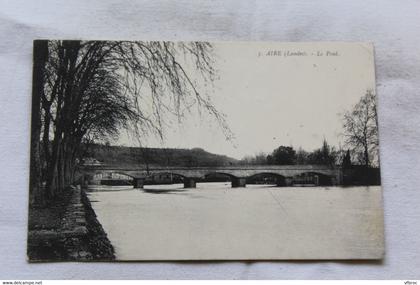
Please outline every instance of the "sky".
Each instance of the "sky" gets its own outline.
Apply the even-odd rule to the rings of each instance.
[[[216,57],[215,64],[219,77],[210,91],[212,102],[218,110],[226,115],[226,121],[234,136],[233,140],[227,140],[223,132],[216,122],[204,114],[193,113],[188,115],[181,124],[173,124],[165,130],[164,141],[151,137],[142,144],[149,147],[202,148],[213,153],[224,154],[237,159],[262,152],[269,153],[281,145],[292,146],[296,149],[301,148],[310,151],[320,147],[324,138],[329,144],[337,147],[343,143],[342,130],[342,116],[344,112],[351,109],[365,93],[367,89],[375,89],[375,78],[372,45],[363,43],[295,43],[220,42],[214,44]],[[138,142],[127,135],[122,135],[117,144],[138,146]]]

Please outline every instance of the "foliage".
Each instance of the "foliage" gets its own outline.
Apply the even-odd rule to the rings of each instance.
[[[241,165],[242,164],[249,165],[262,165],[267,164],[267,156],[265,153],[261,152],[260,152],[256,154],[252,156],[252,155],[245,156],[244,158],[240,160]]]
[[[140,144],[143,137],[152,134],[162,137],[172,115],[180,120],[195,106],[200,110],[205,110],[215,118],[229,139],[231,135],[223,117],[212,104],[210,96],[198,90],[198,83],[211,84],[215,78],[216,72],[213,67],[213,52],[211,44],[203,42],[180,43],[166,42],[62,41],[36,41],[34,47],[42,45],[43,49],[34,49],[34,58],[45,58],[34,67],[34,80],[38,88],[33,90],[33,99],[35,106],[33,113],[40,116],[33,116],[33,141],[41,142],[43,156],[39,150],[40,145],[34,145],[31,149],[31,165],[37,165],[36,160],[42,158],[38,168],[44,180],[45,187],[41,194],[47,199],[56,195],[73,181],[76,160],[83,154],[83,142],[92,142],[100,139],[116,137],[122,128],[130,128]],[[192,78],[189,73],[195,69],[198,78]],[[31,187],[40,188],[40,183],[31,183]],[[36,175],[35,168],[31,176]]]
[[[337,161],[337,153],[335,150],[335,148],[330,146],[325,139],[324,139],[322,147],[319,149],[314,150],[313,152],[308,154],[307,159],[307,164],[318,164],[331,165],[335,165]]]
[[[94,158],[107,165],[123,165],[127,166],[153,165],[162,167],[163,166],[181,166],[185,167],[204,166],[224,166],[238,163],[235,159],[222,155],[213,154],[198,148],[190,149],[160,148],[143,148],[135,147],[113,146],[109,146],[98,144],[92,144],[84,156]],[[148,154],[145,157],[144,153]]]
[[[317,165],[334,165],[339,162],[339,151],[336,151],[336,149],[328,144],[326,140],[324,139],[322,147],[311,152],[306,151],[300,147],[296,152],[292,146],[281,146],[274,150],[271,154],[267,155],[263,153],[259,153],[254,156],[248,156],[240,161],[241,164],[258,165],[270,164],[277,165],[290,165],[294,164],[301,165],[308,165],[312,164]]]
[[[379,143],[378,136],[378,126],[375,96],[373,90],[367,90],[366,93],[354,107],[351,111],[346,112],[343,119],[344,135],[346,144],[353,152],[359,163],[368,167],[378,165],[378,147]]]
[[[352,165],[351,159],[350,150],[347,150],[347,151],[344,157],[343,156],[342,164],[343,168],[350,168]]]
[[[274,164],[283,165],[294,164],[296,159],[296,153],[293,147],[287,146],[281,146],[274,150],[272,154],[267,157],[267,160],[268,164]]]
[[[297,151],[296,154],[296,164],[301,165],[308,164],[308,156],[311,154],[300,147]]]

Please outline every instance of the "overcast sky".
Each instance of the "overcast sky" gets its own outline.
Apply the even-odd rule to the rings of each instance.
[[[213,102],[217,109],[226,114],[226,120],[235,137],[233,141],[227,141],[217,124],[205,116],[190,114],[181,125],[176,124],[166,131],[164,143],[160,139],[148,138],[147,147],[165,147],[188,148],[199,147],[214,153],[224,154],[236,158],[263,152],[269,152],[281,145],[289,145],[297,148],[301,147],[306,150],[312,150],[321,146],[324,136],[330,144],[337,146],[343,141],[340,135],[342,131],[342,114],[351,108],[369,88],[374,89],[374,77],[373,51],[370,44],[316,43],[290,43],[286,44],[272,43],[214,43],[217,56],[215,66],[219,72],[220,79],[216,81],[212,95]],[[125,145],[137,145],[133,141],[123,135],[118,143]],[[287,53],[299,54],[287,56]]]

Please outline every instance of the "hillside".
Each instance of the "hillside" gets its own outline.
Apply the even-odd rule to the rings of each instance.
[[[88,151],[85,156],[93,158],[107,165],[118,165],[137,166],[149,164],[149,166],[183,166],[187,167],[204,166],[221,166],[230,165],[238,163],[238,160],[231,158],[227,156],[210,153],[200,148],[187,149],[165,148],[143,148],[135,147],[109,146],[98,144],[89,145]]]

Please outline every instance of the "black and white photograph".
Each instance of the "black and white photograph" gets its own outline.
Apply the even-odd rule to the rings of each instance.
[[[27,258],[31,262],[72,261],[262,260],[381,260],[385,252],[374,56],[374,46],[369,43],[319,42],[213,42],[55,40],[33,41],[33,61]]]

